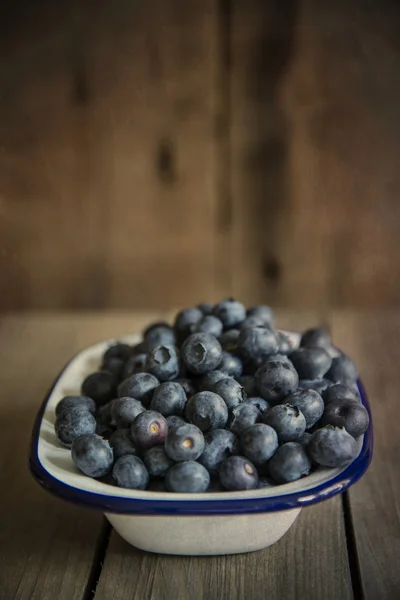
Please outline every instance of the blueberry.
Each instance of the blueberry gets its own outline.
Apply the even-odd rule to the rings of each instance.
[[[357,402],[348,402],[346,399],[341,401],[338,400],[330,402],[326,407],[322,419],[322,425],[333,425],[339,427],[345,427],[346,431],[355,438],[356,438],[365,433],[369,425],[369,414],[363,405]]]
[[[314,328],[308,330],[304,332],[301,338],[300,345],[302,347],[317,347],[325,349],[329,349],[331,346],[331,339],[329,333],[323,328]]]
[[[354,459],[357,454],[357,443],[354,438],[343,428],[328,425],[314,432],[308,446],[308,452],[313,461],[323,466],[330,467],[343,467],[347,465]]]
[[[154,391],[160,384],[159,380],[154,375],[147,373],[138,373],[128,378],[121,383],[118,388],[118,397],[132,397],[142,402],[145,407],[149,405]]]
[[[185,416],[188,421],[200,428],[203,432],[212,429],[225,427],[228,419],[228,409],[226,404],[219,394],[207,391],[196,393],[187,402],[185,410]]]
[[[299,381],[299,388],[304,389],[311,389],[321,394],[325,390],[333,384],[330,380],[324,378],[320,379],[311,380],[303,379]]]
[[[132,353],[132,347],[127,344],[118,342],[108,347],[106,351],[103,356],[103,363],[105,363],[111,359],[118,359],[126,362]]]
[[[276,431],[271,427],[263,423],[258,423],[251,426],[244,431],[241,436],[240,441],[243,454],[256,465],[261,465],[263,464],[272,457],[278,447],[278,437]]]
[[[188,370],[194,374],[204,374],[217,368],[222,356],[222,349],[220,344],[214,336],[204,333],[196,333],[189,336],[185,341],[182,347],[182,358]]]
[[[298,374],[300,379],[315,379],[322,378],[329,370],[332,363],[332,359],[328,353],[322,348],[300,348],[291,353],[290,358]]]
[[[182,415],[187,400],[185,391],[180,383],[172,382],[165,382],[155,389],[150,405],[151,410],[157,411],[166,417],[173,415]]]
[[[170,468],[175,464],[173,460],[167,455],[163,446],[154,446],[146,451],[143,456],[143,461],[149,473],[150,477],[164,477],[169,468]]]
[[[174,381],[182,386],[182,387],[186,395],[186,398],[188,398],[195,394],[197,392],[197,388],[195,382],[192,380],[188,378],[179,378]],[[207,378],[207,375],[203,376]]]
[[[149,410],[139,414],[130,426],[130,432],[132,440],[135,446],[144,450],[156,445],[164,443],[167,433],[167,423],[165,418],[159,413],[155,411]]]
[[[351,402],[360,402],[360,397],[358,391],[356,387],[351,385],[337,383],[328,387],[323,391],[322,395],[325,405],[329,404],[330,402],[343,401],[345,400]]]
[[[205,434],[205,444],[203,452],[198,460],[209,472],[211,474],[217,474],[222,461],[228,457],[239,453],[239,440],[235,434],[225,429],[214,429]]]
[[[264,325],[273,326],[273,321],[274,317],[272,309],[268,306],[264,305],[260,305],[247,309],[247,316],[254,316],[258,318],[262,321]]]
[[[92,398],[97,405],[101,405],[105,404],[116,396],[116,392],[117,378],[113,374],[106,371],[100,371],[90,374],[84,381],[81,388],[82,395]]]
[[[109,442],[111,447],[113,448],[114,458],[116,460],[122,456],[129,454],[137,455],[137,450],[132,441],[130,436],[130,432],[128,428],[121,429],[117,429],[110,437]]]
[[[111,358],[106,361],[102,363],[101,368],[102,371],[106,371],[112,374],[119,380],[122,378],[124,370],[125,363],[122,359],[116,358]]]
[[[306,421],[304,416],[300,410],[295,405],[294,407],[288,404],[280,404],[272,407],[267,413],[264,418],[264,422],[272,427],[277,433],[280,442],[284,442],[295,441],[302,436],[306,428]]]
[[[146,343],[143,341],[136,344],[131,347],[131,355],[136,356],[142,354],[146,354],[147,352]]]
[[[221,360],[218,366],[218,370],[226,373],[230,376],[236,378],[241,377],[243,370],[243,366],[242,362],[239,357],[237,357],[223,350]]]
[[[311,427],[321,418],[324,411],[324,403],[320,394],[313,390],[304,390],[299,390],[289,395],[280,402],[283,403],[288,404],[293,407],[297,407],[303,414],[306,422],[306,428],[308,429]]]
[[[179,365],[178,356],[175,347],[163,345],[154,348],[148,353],[146,361],[146,371],[155,376],[160,381],[169,381],[179,376]]]
[[[294,392],[297,389],[299,380],[298,375],[291,362],[285,356],[285,360],[278,359],[268,361],[261,367],[257,371],[255,376],[258,389],[261,396],[268,401],[275,402]]]
[[[207,491],[210,481],[210,475],[204,466],[194,461],[186,461],[177,464],[168,470],[165,479],[165,483],[168,490],[172,492],[183,493],[201,493]]]
[[[193,326],[192,333],[206,333],[218,337],[222,334],[223,326],[222,322],[218,318],[213,315],[209,315],[203,317],[200,321]]]
[[[111,470],[114,459],[113,451],[108,442],[97,435],[92,433],[88,433],[75,438],[72,445],[71,456],[74,463],[77,468],[88,477],[96,478],[105,476]]]
[[[124,366],[122,377],[125,379],[137,373],[145,371],[145,367],[147,356],[144,352],[143,354],[138,354],[130,357],[127,361]]]
[[[192,328],[194,326],[203,318],[203,314],[201,310],[197,308],[190,308],[188,309],[184,309],[177,314],[174,325],[174,329],[177,337],[178,342],[182,343],[186,338],[187,336],[191,334]]]
[[[247,397],[245,392],[242,386],[235,379],[231,378],[226,378],[217,382],[213,387],[213,392],[221,397],[224,401],[228,409],[232,408],[236,406],[245,401]]]
[[[146,351],[149,352],[160,346],[175,346],[175,334],[173,330],[170,325],[164,322],[158,322],[160,323],[155,323],[147,328],[143,334]]]
[[[286,483],[297,480],[303,476],[308,475],[311,469],[311,462],[305,450],[301,444],[294,442],[288,442],[279,447],[269,462],[269,472],[273,479],[278,483]]]
[[[96,421],[94,416],[87,410],[81,407],[66,408],[57,416],[55,424],[55,431],[58,438],[63,445],[64,445],[70,448],[74,439],[85,434],[94,434],[96,429]]]
[[[259,475],[254,465],[246,457],[240,456],[231,456],[223,461],[220,467],[219,474],[221,483],[226,490],[240,490],[257,489],[259,482]]]
[[[244,321],[246,317],[246,311],[244,305],[232,299],[227,299],[215,305],[213,313],[216,316],[221,320],[223,324],[226,329],[232,328]]]
[[[122,397],[114,400],[111,405],[111,415],[113,420],[118,428],[126,428],[130,426],[137,416],[139,414],[145,410],[140,401],[136,399],[128,397]]]
[[[244,375],[238,378],[238,380],[244,389],[248,397],[256,397],[258,394],[258,389],[256,383],[255,377],[252,375]]]
[[[306,449],[312,437],[312,434],[306,431],[301,437],[296,440],[296,441]]]
[[[176,415],[171,415],[166,418],[168,430],[167,436],[173,428],[177,428],[188,423],[182,418]]]
[[[248,328],[263,327],[265,327],[265,323],[262,319],[258,317],[253,315],[254,316],[247,316],[243,322],[241,323],[239,327],[241,331]]]
[[[56,406],[55,411],[57,417],[63,410],[71,408],[80,407],[94,414],[96,411],[96,406],[94,400],[91,398],[83,396],[65,396],[60,400]]]
[[[293,341],[291,339],[289,335],[284,332],[278,331],[280,332],[276,332],[276,335],[279,348],[279,353],[282,355],[289,355],[295,349],[295,345]]]
[[[201,377],[199,384],[200,391],[211,391],[216,383],[221,380],[230,377],[227,373],[219,370],[215,370],[208,373]]]
[[[172,460],[179,462],[189,460],[196,460],[203,452],[205,443],[203,434],[199,428],[191,424],[185,424],[183,425],[169,430],[165,442],[165,451]]]
[[[268,328],[260,326],[259,327],[247,328],[243,329],[240,334],[238,340],[238,347],[241,354],[246,361],[254,359],[267,357],[278,353],[279,347],[275,333]]]
[[[331,367],[326,374],[327,378],[336,383],[353,384],[357,381],[358,377],[358,373],[357,369],[354,364],[349,357],[344,354],[342,354],[337,357],[333,358]]]
[[[124,455],[115,462],[112,473],[118,487],[133,489],[145,490],[148,486],[149,482],[149,474],[143,462],[138,456],[130,455]]]
[[[262,415],[266,414],[270,407],[270,405],[267,401],[260,397],[253,397],[255,396],[248,398],[246,401],[246,403],[255,405],[258,409]]]
[[[257,407],[253,404],[246,403],[240,404],[232,409],[231,408],[228,425],[230,430],[237,435],[239,435],[246,429],[257,422],[261,421],[261,413]]]
[[[203,315],[208,316],[208,315],[212,315],[214,307],[214,304],[210,303],[201,303],[197,305],[197,308],[201,311]]]
[[[240,333],[239,329],[231,329],[224,332],[219,338],[220,343],[224,351],[230,352],[231,353],[237,351],[237,343]]]

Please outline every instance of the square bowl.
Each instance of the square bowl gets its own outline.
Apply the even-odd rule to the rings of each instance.
[[[39,411],[33,428],[29,464],[32,475],[46,490],[66,500],[102,511],[119,534],[131,544],[146,551],[184,555],[204,555],[227,554],[252,551],[267,547],[281,538],[293,523],[303,507],[320,502],[344,491],[364,474],[372,460],[373,442],[373,431],[370,407],[366,393],[361,381],[357,383],[362,403],[370,415],[370,423],[366,433],[357,440],[359,451],[352,463],[343,468],[329,469],[320,467],[308,476],[291,483],[253,490],[233,492],[211,492],[199,494],[190,494],[122,489],[87,477],[78,471],[72,461],[70,451],[58,442],[54,429],[56,405],[64,395],[80,394],[80,386],[85,377],[97,368],[105,351],[115,340],[109,340],[84,349],[69,362],[54,382]],[[141,341],[138,335],[131,335],[119,340],[131,344]],[[299,342],[297,334],[289,333],[295,343]]]

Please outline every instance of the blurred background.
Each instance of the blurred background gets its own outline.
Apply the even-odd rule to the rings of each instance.
[[[314,0],[204,0],[28,1],[18,3],[7,0],[0,7],[0,309],[100,309],[171,308],[232,295],[245,302],[304,308],[329,307],[389,308],[400,304],[400,39],[398,32],[400,5],[394,0],[364,0],[325,2]]]

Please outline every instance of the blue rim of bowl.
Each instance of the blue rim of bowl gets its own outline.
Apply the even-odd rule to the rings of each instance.
[[[70,360],[57,377],[45,398],[35,420],[30,447],[29,468],[34,478],[44,489],[57,496],[76,504],[110,513],[121,514],[154,515],[184,515],[189,516],[243,514],[273,512],[303,507],[318,503],[344,491],[359,480],[367,470],[372,458],[373,450],[373,431],[371,411],[366,392],[360,379],[357,383],[362,402],[369,414],[370,424],[364,435],[362,447],[359,454],[345,470],[333,478],[315,487],[287,494],[253,498],[235,498],[223,497],[222,493],[210,494],[210,500],[196,500],[195,494],[193,500],[174,499],[171,493],[171,500],[128,498],[91,492],[71,486],[52,476],[44,467],[40,461],[38,454],[40,427],[47,403],[58,381],[73,359]]]

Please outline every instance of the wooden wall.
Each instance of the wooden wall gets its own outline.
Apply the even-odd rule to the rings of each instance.
[[[400,303],[400,70],[399,5],[393,0],[319,2],[315,0],[178,0],[63,2],[5,3],[0,12],[0,309],[23,309],[172,307],[233,294],[247,302],[264,301],[294,307],[338,306],[389,307]]]

